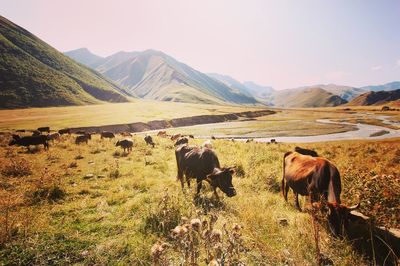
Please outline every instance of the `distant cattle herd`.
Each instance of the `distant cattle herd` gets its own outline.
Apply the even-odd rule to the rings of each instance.
[[[344,218],[351,209],[341,204],[340,196],[341,192],[341,181],[339,172],[333,163],[321,157],[315,151],[296,147],[294,151],[287,152],[283,157],[283,166],[282,191],[285,201],[291,188],[295,195],[295,205],[299,209],[298,195],[308,196],[310,203],[316,203],[322,200],[327,203],[329,210],[328,220],[335,235],[341,235],[340,227],[345,223]],[[215,197],[218,199],[217,188],[229,197],[236,196],[236,191],[232,182],[232,177],[235,172],[235,166],[225,167],[221,166],[211,140],[206,140],[200,147],[189,145],[189,139],[195,136],[178,134],[168,135],[166,131],[159,131],[156,136],[162,138],[169,138],[174,142],[177,167],[177,178],[180,182],[183,190],[185,181],[189,188],[191,178],[196,179],[197,195],[200,193],[203,181],[208,182],[213,189]],[[31,136],[20,136],[16,134],[12,135],[12,139],[9,144],[27,147],[34,145],[43,145],[45,149],[49,149],[49,143],[59,140],[63,134],[73,134],[70,129],[61,129],[56,132],[52,132],[49,127],[41,127],[32,131]],[[115,146],[120,147],[126,152],[130,153],[134,145],[131,132],[123,132],[119,134],[124,138],[117,140]],[[75,145],[87,144],[95,133],[83,131],[75,131]],[[116,139],[116,133],[104,131],[100,133],[100,139]],[[151,135],[145,134],[144,142],[154,148],[156,144]],[[246,143],[253,142],[253,139],[246,139]],[[28,132],[25,130],[18,130],[17,133]],[[271,139],[271,143],[277,143],[276,139]],[[217,139],[212,135],[210,139]],[[228,141],[235,141],[233,138]]]

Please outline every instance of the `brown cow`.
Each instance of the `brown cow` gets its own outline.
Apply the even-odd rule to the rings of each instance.
[[[178,134],[176,134],[172,135],[170,139],[173,141],[177,140],[178,139],[182,136],[179,132]]]
[[[328,213],[328,221],[334,235],[341,235],[345,216],[351,210],[356,207],[348,208],[341,204],[340,196],[341,192],[341,180],[339,171],[334,164],[325,158],[317,157],[313,157],[308,155],[304,155],[297,152],[288,152],[284,155],[283,166],[282,192],[286,202],[289,189],[291,187],[295,195],[295,205],[301,211],[298,199],[298,195],[308,196],[311,201],[311,203],[319,201],[321,197],[326,201],[329,208]]]
[[[132,137],[133,135],[129,132],[121,132],[120,134],[123,136],[128,137]]]
[[[228,197],[232,197],[236,195],[236,191],[232,183],[232,175],[234,171],[233,167],[221,168],[218,158],[214,151],[206,148],[202,149],[196,147],[185,145],[180,145],[175,152],[178,170],[177,179],[181,181],[182,190],[184,187],[184,176],[186,176],[186,181],[189,188],[190,186],[190,178],[196,178],[197,184],[197,196],[202,188],[202,181],[205,180],[211,184],[214,194],[218,199],[218,195],[216,189],[218,188],[225,193]]]
[[[55,142],[54,141],[59,139],[60,138],[60,134],[58,132],[55,132],[51,133],[47,135],[47,139],[50,141],[51,141]]]
[[[157,136],[162,137],[166,137],[167,135],[166,131],[159,131],[157,134]]]
[[[101,132],[101,139],[105,138],[109,138],[110,139],[115,138],[115,137],[114,133],[106,131],[102,131],[104,132]]]
[[[58,130],[58,132],[60,135],[67,134],[71,134],[71,130],[68,128],[64,128],[66,129],[62,129]]]

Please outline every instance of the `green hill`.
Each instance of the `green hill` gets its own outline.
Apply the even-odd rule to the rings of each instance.
[[[0,15],[0,108],[12,108],[35,107],[91,104],[103,101],[114,102],[126,102],[128,99],[125,92],[112,82],[102,77],[99,73],[81,65],[56,50],[26,30],[13,23]]]

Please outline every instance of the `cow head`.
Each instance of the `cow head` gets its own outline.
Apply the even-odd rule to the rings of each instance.
[[[333,203],[327,202],[325,206],[321,209],[322,211],[327,213],[328,224],[329,228],[333,234],[334,236],[341,237],[345,235],[345,230],[348,226],[350,216],[350,212],[356,209],[361,205],[359,204],[349,207],[348,207],[342,204]]]
[[[13,139],[9,142],[9,146],[16,145],[18,140],[20,139],[20,136],[15,134],[13,134],[12,137]]]
[[[216,168],[212,174],[207,175],[207,178],[211,180],[211,184],[216,187],[217,187],[222,191],[229,197],[232,197],[236,195],[236,191],[232,183],[232,176],[235,171],[234,172],[234,167],[229,167],[225,168],[219,169]]]
[[[118,140],[115,145],[116,146],[120,146],[121,144],[120,140]]]

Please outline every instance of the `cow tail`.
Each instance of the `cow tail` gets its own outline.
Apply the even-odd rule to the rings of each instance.
[[[285,158],[290,154],[292,153],[290,152],[288,152],[284,154],[283,161],[283,166],[282,173],[283,171],[281,186],[281,191],[284,198],[285,196]]]

